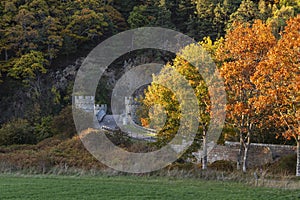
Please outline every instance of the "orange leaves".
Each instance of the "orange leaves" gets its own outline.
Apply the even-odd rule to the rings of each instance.
[[[271,28],[258,20],[251,26],[248,24],[235,24],[234,29],[227,34],[224,42],[217,51],[216,56],[223,64],[220,71],[225,81],[226,89],[228,93],[228,101],[231,105],[227,107],[227,119],[238,128],[240,132],[244,132],[246,126],[247,130],[251,129],[252,125],[257,123],[257,119],[258,111],[265,110],[266,106],[262,103],[257,103],[253,100],[257,95],[257,90],[251,79],[256,70],[258,63],[266,59],[267,52],[276,44],[276,40],[271,31]]]
[[[139,119],[141,120],[141,123],[143,127],[149,127],[149,119],[143,118]]]
[[[251,27],[249,24],[235,24],[235,28],[226,35],[224,47],[219,48],[217,52],[217,59],[222,60],[247,60],[252,61],[259,60],[262,56],[268,52],[269,48],[273,46],[276,42],[275,38],[272,34],[270,27],[264,24],[258,19]]]
[[[299,113],[300,107],[300,14],[296,17],[289,20],[285,29],[281,34],[282,37],[273,48],[269,51],[265,60],[259,63],[254,74],[251,79],[257,89],[259,89],[262,95],[267,99],[266,104],[272,105],[273,118],[271,119],[279,122],[277,125],[286,129],[284,136],[289,139],[293,138],[297,139],[297,135],[300,135]]]
[[[240,102],[236,103],[233,107],[233,111],[236,113],[239,113],[239,115],[246,115],[250,113],[250,108],[249,110],[248,105],[242,102]]]

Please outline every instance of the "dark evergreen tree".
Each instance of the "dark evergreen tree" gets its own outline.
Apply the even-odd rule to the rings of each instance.
[[[260,16],[259,17],[262,21],[266,22],[267,19],[272,16],[272,8],[271,4],[267,4],[265,0],[260,0],[258,4],[259,14]]]
[[[129,19],[128,18],[130,14],[130,12],[132,12],[134,7],[137,6],[142,5],[142,0],[113,0],[111,4],[112,6],[122,14],[125,19]]]
[[[196,3],[196,15],[190,17],[189,20],[187,30],[188,28],[188,33],[197,40],[202,40],[205,36],[210,36],[213,40],[217,38],[218,34],[214,27],[214,10],[216,6],[217,2],[217,0],[198,0]]]
[[[157,26],[169,28],[174,28],[174,26],[171,21],[171,13],[165,6],[161,5],[157,5],[157,4],[153,2],[147,1],[145,5],[138,6],[134,7],[133,11],[131,12],[129,17],[128,18],[128,22],[131,28],[136,28],[146,26]]]
[[[236,12],[230,15],[230,19],[227,28],[230,29],[233,22],[240,22],[244,23],[245,22],[249,23],[253,23],[255,19],[259,19],[260,16],[258,8],[258,5],[254,2],[250,0],[243,0]]]

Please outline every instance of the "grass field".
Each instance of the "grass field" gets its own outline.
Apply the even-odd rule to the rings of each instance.
[[[186,199],[207,199],[211,200],[220,199],[225,200],[240,199],[289,199],[294,200],[300,199],[300,190],[289,190],[254,187],[247,186],[235,183],[225,182],[205,181],[201,180],[189,179],[152,178],[127,176],[111,177],[102,176],[96,177],[83,177],[61,176],[28,176],[6,175],[0,175],[0,200],[13,199],[102,199],[108,200],[113,199],[122,199],[126,200],[139,199],[177,199],[181,200]]]

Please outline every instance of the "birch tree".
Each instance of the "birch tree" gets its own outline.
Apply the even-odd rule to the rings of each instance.
[[[270,27],[264,24],[258,19],[251,27],[249,24],[235,24],[233,30],[226,35],[224,44],[219,47],[216,54],[217,59],[223,63],[220,70],[221,74],[224,78],[226,90],[228,94],[227,117],[227,122],[233,126],[239,136],[240,144],[240,148],[237,160],[237,169],[240,169],[242,162],[243,164],[242,169],[245,173],[247,169],[248,155],[251,142],[251,138],[255,130],[255,126],[258,122],[258,116],[253,107],[251,100],[256,94],[256,86],[251,82],[250,78],[255,72],[257,66],[262,60],[266,59],[266,55],[270,48],[274,46],[276,42],[275,38],[272,34]]]
[[[268,114],[268,120],[273,121],[276,126],[283,129],[283,136],[289,139],[294,139],[297,144],[297,163],[296,176],[300,176],[300,83],[300,15],[288,21],[285,29],[281,34],[281,38],[276,45],[270,51],[267,56],[267,59],[263,61],[257,66],[257,70],[251,79],[259,91],[259,95],[256,99],[254,105],[258,112],[263,112]]]

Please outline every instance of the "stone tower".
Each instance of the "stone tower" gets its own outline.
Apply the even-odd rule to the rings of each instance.
[[[95,104],[94,106],[95,101],[95,97],[93,96],[75,96],[75,108],[85,110],[83,111],[90,112],[94,112],[95,108]]]
[[[138,122],[138,118],[136,114],[136,112],[139,106],[138,102],[137,102],[132,98],[134,97],[125,97],[125,116],[128,120],[130,122],[131,120],[136,123]]]

